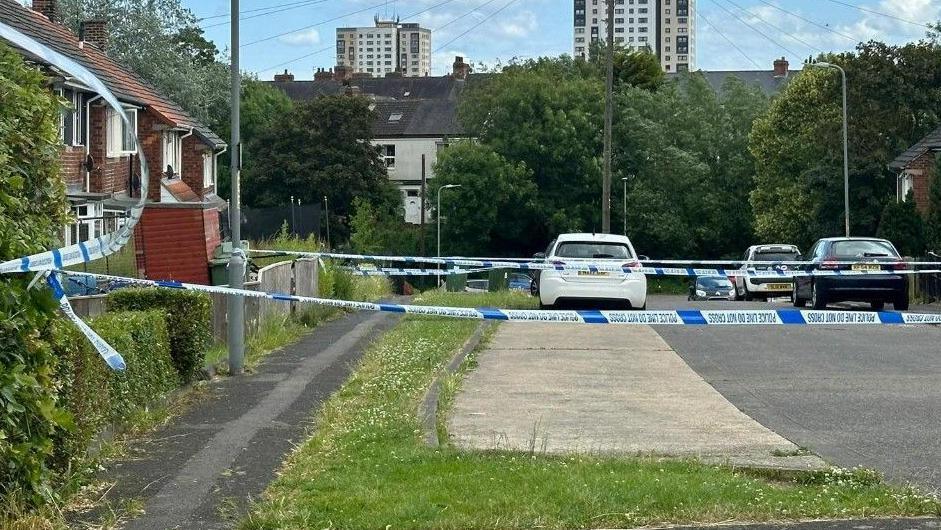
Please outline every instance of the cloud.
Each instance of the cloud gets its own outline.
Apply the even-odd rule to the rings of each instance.
[[[318,45],[321,41],[319,32],[315,29],[309,29],[304,31],[289,34],[278,38],[278,41],[289,45],[298,46]]]

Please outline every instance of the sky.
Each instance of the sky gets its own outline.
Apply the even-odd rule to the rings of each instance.
[[[336,27],[372,26],[374,17],[400,16],[402,21],[417,22],[432,30],[433,75],[449,74],[454,57],[460,55],[473,64],[495,65],[514,59],[573,53],[573,0],[241,0],[241,70],[254,72],[264,80],[287,68],[298,79],[310,79],[316,69],[333,67]],[[892,43],[902,43],[923,38],[928,29],[923,25],[941,19],[941,0],[695,0],[696,24],[696,67],[707,70],[770,69],[774,58],[787,57],[793,69],[809,56],[825,51],[851,50],[858,41],[874,39]],[[182,0],[198,18],[207,35],[221,49],[229,49],[228,0]]]

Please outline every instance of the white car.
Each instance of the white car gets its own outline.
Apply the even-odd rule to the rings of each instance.
[[[737,298],[749,301],[756,299],[766,300],[775,297],[789,296],[793,288],[793,279],[789,277],[778,278],[771,276],[764,277],[746,276],[736,276],[734,279]],[[797,246],[786,244],[769,244],[765,245],[757,245],[749,247],[743,257],[743,261],[768,262],[798,261],[802,258]],[[784,272],[795,269],[797,266],[785,264],[774,265],[749,264],[741,266],[741,270],[754,270],[758,271],[777,270]]]
[[[644,274],[637,272],[565,269],[561,270],[544,270],[539,273],[538,292],[541,308],[550,309],[565,303],[575,303],[593,308],[611,304],[634,309],[646,309],[647,282]],[[561,235],[551,243],[544,256],[547,263],[594,263],[618,268],[639,266],[637,255],[629,239],[625,236],[606,234],[575,233]]]

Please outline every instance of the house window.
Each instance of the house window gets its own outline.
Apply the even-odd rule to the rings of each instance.
[[[215,158],[212,152],[203,154],[203,187],[206,188],[213,186],[215,183]]]
[[[182,170],[182,143],[179,132],[173,131],[166,131],[163,135],[163,165],[162,172],[171,176],[179,177]]]
[[[76,219],[76,222],[66,227],[64,235],[64,242],[66,246],[72,245],[98,237],[105,233],[103,229],[103,204],[99,202],[97,203],[89,203],[72,206],[71,210]]]
[[[908,194],[913,191],[914,177],[911,173],[903,173],[899,176],[898,191],[898,196],[897,198],[899,202],[903,202],[907,200]]]
[[[84,144],[85,109],[83,103],[82,93],[69,90],[60,90],[59,95],[65,100],[65,104],[62,109],[60,115],[60,127],[61,137],[63,145],[72,146],[80,146]]]
[[[128,154],[136,153],[135,137],[137,130],[137,109],[123,109],[128,117],[131,124],[131,128],[127,128],[119,113],[112,109],[108,109],[107,114],[107,157],[119,157]]]
[[[381,148],[383,159],[387,168],[395,169],[395,145],[388,144],[386,145],[382,145]]]

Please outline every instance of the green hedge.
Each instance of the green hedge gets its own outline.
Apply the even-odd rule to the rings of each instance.
[[[144,310],[159,309],[165,311],[170,343],[170,352],[175,367],[184,381],[189,381],[196,377],[203,366],[206,352],[212,344],[212,305],[209,296],[204,293],[189,291],[165,289],[141,288],[143,289],[123,289],[112,292],[108,299],[109,310]]]
[[[155,310],[144,312],[131,311],[107,313],[88,322],[90,326],[122,355],[128,367],[124,372],[111,371],[98,353],[75,326],[68,322],[60,321],[53,327],[51,340],[58,359],[56,376],[59,386],[59,403],[74,417],[74,428],[62,434],[55,445],[55,463],[62,469],[83,458],[90,442],[105,425],[120,422],[134,412],[150,405],[170,390],[178,387],[179,377],[170,358],[170,341],[163,311]]]

